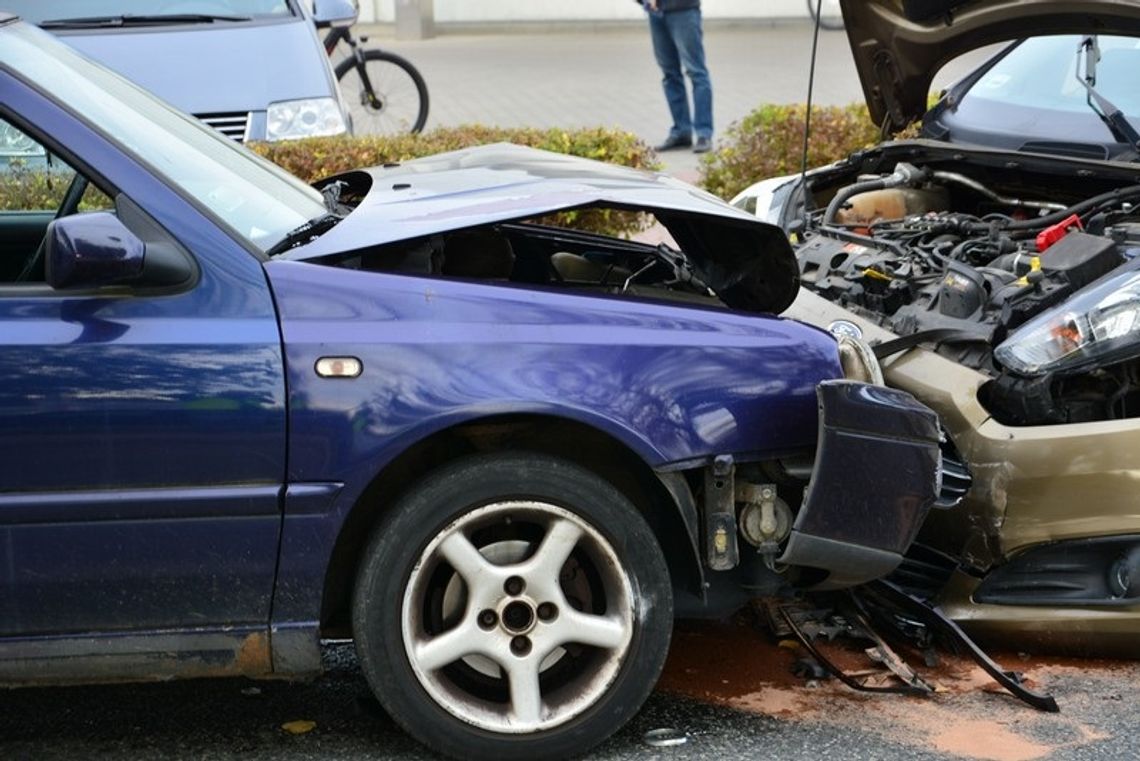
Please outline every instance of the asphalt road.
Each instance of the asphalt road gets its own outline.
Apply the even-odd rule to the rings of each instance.
[[[628,727],[588,756],[595,759],[646,759],[770,758],[791,761],[878,759],[1029,761],[1033,759],[1134,759],[1140,756],[1140,721],[1134,708],[1140,700],[1140,667],[1134,664],[1035,660],[1021,664],[1038,687],[1054,692],[1062,706],[1061,714],[1040,714],[1004,695],[986,691],[986,680],[966,669],[942,675],[940,684],[949,691],[926,698],[860,695],[830,681],[814,686],[784,675],[792,657],[747,628],[707,625],[678,631],[662,687]],[[326,647],[327,674],[311,683],[260,682],[238,679],[152,684],[23,689],[0,692],[0,760],[67,759],[414,759],[429,755],[402,733],[371,698],[349,645]],[[648,730],[664,727],[679,729],[689,736],[684,746],[651,748],[642,739]],[[282,730],[282,724],[299,720],[315,721],[315,729],[297,736]]]

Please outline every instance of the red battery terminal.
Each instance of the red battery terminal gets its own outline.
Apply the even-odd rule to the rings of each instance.
[[[1036,238],[1036,247],[1039,252],[1043,252],[1067,234],[1072,229],[1083,230],[1083,226],[1078,215],[1074,214],[1058,223],[1047,228],[1038,234]]]

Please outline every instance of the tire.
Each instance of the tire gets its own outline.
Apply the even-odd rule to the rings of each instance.
[[[403,496],[373,532],[357,575],[353,598],[353,627],[358,656],[372,689],[389,714],[420,742],[444,754],[467,759],[548,759],[580,754],[607,738],[636,714],[658,679],[666,656],[672,628],[672,592],[665,560],[652,531],[631,503],[609,483],[573,464],[533,453],[468,456],[434,473]]]
[[[834,31],[843,30],[845,26],[838,0],[822,0],[818,22],[820,27],[826,30]],[[806,0],[809,15],[814,24],[817,20],[817,0]]]
[[[367,50],[362,53],[364,60],[364,72],[368,79],[367,88],[357,65],[355,57],[351,56],[341,61],[334,69],[353,122],[354,134],[382,134],[417,133],[422,130],[427,120],[429,105],[427,86],[419,72],[409,61],[397,55],[382,50]]]

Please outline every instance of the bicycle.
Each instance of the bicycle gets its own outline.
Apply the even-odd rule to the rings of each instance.
[[[821,28],[834,31],[844,29],[844,23],[839,0],[806,0],[809,15],[814,23],[818,23]],[[817,20],[817,1],[819,5],[819,17]]]
[[[343,41],[351,48],[351,54],[334,66],[334,71],[352,116],[355,133],[389,134],[402,132],[419,133],[423,128],[428,117],[429,101],[427,86],[419,71],[406,58],[377,48],[365,49],[361,46],[369,39],[365,36],[353,37],[349,27],[332,27],[322,41],[326,52],[331,58],[338,44]]]

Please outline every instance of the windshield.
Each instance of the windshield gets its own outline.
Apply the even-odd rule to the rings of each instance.
[[[62,43],[35,28],[17,24],[5,27],[0,52],[0,65],[54,97],[127,151],[216,215],[224,223],[263,252],[285,237],[288,232],[327,213],[321,195],[304,183],[111,72],[84,59]]]
[[[173,2],[156,2],[152,0],[4,0],[2,5],[4,9],[36,24],[52,20],[116,16],[138,16],[157,17],[169,15],[185,17],[191,15],[256,18],[289,16],[293,15],[289,0],[177,0]]]
[[[1075,35],[1031,38],[1023,42],[997,63],[970,89],[967,98],[1053,111],[1092,115],[1087,99],[1087,92],[1076,79],[1077,49],[1083,37]],[[1130,121],[1140,117],[1140,89],[1135,86],[1136,73],[1140,71],[1140,38],[1100,36],[1101,59],[1096,67],[1096,89],[1123,111]]]

